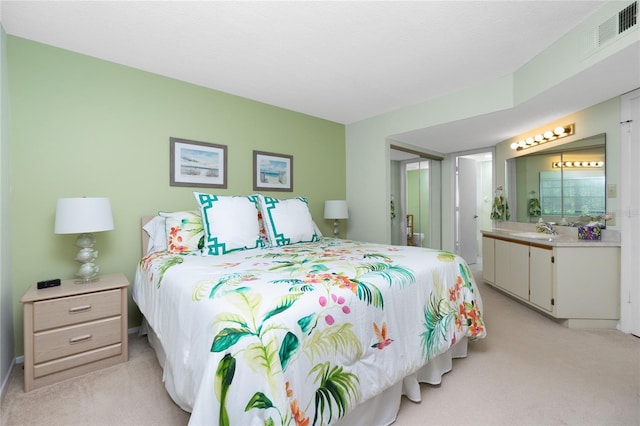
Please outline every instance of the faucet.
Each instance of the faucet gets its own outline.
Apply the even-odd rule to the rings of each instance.
[[[555,235],[557,235],[557,233],[554,229],[552,224],[551,223],[543,222],[541,221],[536,224],[536,231],[541,233],[545,233]]]

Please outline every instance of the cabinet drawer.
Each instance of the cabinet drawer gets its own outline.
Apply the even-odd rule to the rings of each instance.
[[[61,371],[71,369],[107,358],[119,355],[122,353],[122,344],[118,343],[119,344],[112,345],[81,353],[39,364],[34,366],[34,377],[38,378]]]
[[[93,320],[121,314],[121,290],[116,289],[102,292],[35,302],[34,305],[34,331],[39,331]]]
[[[83,352],[105,346],[121,342],[123,337],[121,335],[121,324],[122,318],[118,316],[62,328],[40,332],[34,334],[34,363],[36,364],[51,360]]]

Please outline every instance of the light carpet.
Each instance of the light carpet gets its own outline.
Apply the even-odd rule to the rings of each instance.
[[[440,386],[422,385],[422,403],[414,403],[403,398],[396,425],[640,425],[640,339],[614,330],[580,330],[568,329],[481,283],[480,287],[488,335],[486,339],[470,343],[468,358],[454,360],[453,370],[444,376]],[[137,336],[130,336],[130,358],[128,362],[33,391],[27,394],[23,392],[21,364],[14,368],[1,401],[1,425],[186,425],[190,416],[171,401],[161,381],[162,371],[145,339]],[[476,278],[480,283],[480,272],[475,272]]]

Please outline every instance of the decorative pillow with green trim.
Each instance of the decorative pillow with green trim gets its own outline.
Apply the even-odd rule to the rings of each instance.
[[[260,236],[258,218],[258,196],[219,196],[210,194],[193,192],[200,209],[204,230],[204,255],[221,255],[235,251],[263,247],[264,243]]]
[[[269,241],[272,246],[280,246],[302,242],[306,242],[319,241],[319,236],[317,232],[311,215],[309,211],[307,199],[304,197],[300,197],[288,199],[278,199],[266,196],[258,195],[260,202],[260,207],[264,224]]]
[[[200,255],[204,244],[204,233],[202,220],[198,211],[179,211],[177,212],[159,212],[159,216],[165,218],[165,225],[167,241],[167,252],[177,254]]]

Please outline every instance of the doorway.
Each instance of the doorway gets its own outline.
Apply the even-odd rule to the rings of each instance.
[[[481,229],[490,229],[491,225],[490,215],[492,198],[493,174],[493,150],[456,155],[455,160],[455,225],[454,229],[456,254],[462,256],[469,265],[482,265],[482,258]]]

